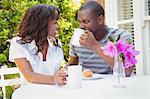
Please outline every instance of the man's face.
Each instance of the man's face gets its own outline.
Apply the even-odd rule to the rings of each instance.
[[[84,9],[86,10],[82,10],[78,12],[78,17],[77,18],[80,24],[80,28],[91,31],[94,35],[97,33],[100,27],[98,21],[98,16],[94,14],[92,10],[90,9]]]

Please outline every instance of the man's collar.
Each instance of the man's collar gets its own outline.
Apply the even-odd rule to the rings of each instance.
[[[102,44],[105,44],[103,43],[107,41],[109,36],[111,35],[109,31],[110,29],[106,24],[105,27],[106,31],[107,31],[105,36],[104,36],[102,40],[98,41]]]

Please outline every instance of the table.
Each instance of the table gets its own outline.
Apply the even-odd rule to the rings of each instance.
[[[65,86],[62,87],[53,85],[34,84],[27,84],[21,87],[14,92],[12,96],[12,99],[150,99],[150,76],[136,76],[134,77],[128,77],[126,80],[126,88],[116,88],[112,87],[112,78],[110,77],[104,79],[92,80],[83,80],[82,88],[74,89],[69,88]]]

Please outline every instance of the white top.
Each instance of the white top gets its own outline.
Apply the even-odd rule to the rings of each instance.
[[[52,46],[52,45],[53,44],[48,44],[51,45],[51,46],[49,46],[47,52],[46,61],[43,61],[43,57],[41,52],[37,53],[39,54],[34,54],[36,53],[38,48],[37,47],[34,40],[30,43],[22,44],[17,42],[17,40],[19,40],[22,38],[18,37],[14,37],[11,41],[10,49],[9,54],[9,60],[12,62],[14,62],[15,59],[20,58],[26,58],[30,63],[34,72],[43,74],[48,75],[53,75],[55,72],[56,71],[60,68],[60,65],[63,59],[63,52],[61,48],[60,47]],[[59,44],[61,45],[60,41]]]
[[[12,99],[52,99],[50,98],[57,99],[150,99],[150,76],[137,76],[135,77],[130,77],[126,78],[125,83],[126,81],[126,87],[124,88],[114,88],[112,82],[112,78],[110,77],[102,79],[92,80],[83,80],[82,84],[82,88],[69,88],[66,86],[62,86],[62,87],[54,85],[35,84],[27,84],[21,87],[14,91],[13,96],[12,94]]]

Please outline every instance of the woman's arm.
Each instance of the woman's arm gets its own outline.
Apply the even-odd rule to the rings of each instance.
[[[15,59],[15,63],[16,65],[24,76],[28,82],[34,83],[49,84],[55,84],[62,85],[66,84],[64,83],[66,79],[65,80],[66,75],[65,72],[61,71],[56,72],[54,75],[45,75],[37,73],[34,72],[32,68],[30,63],[24,58],[17,58],[19,59]]]

